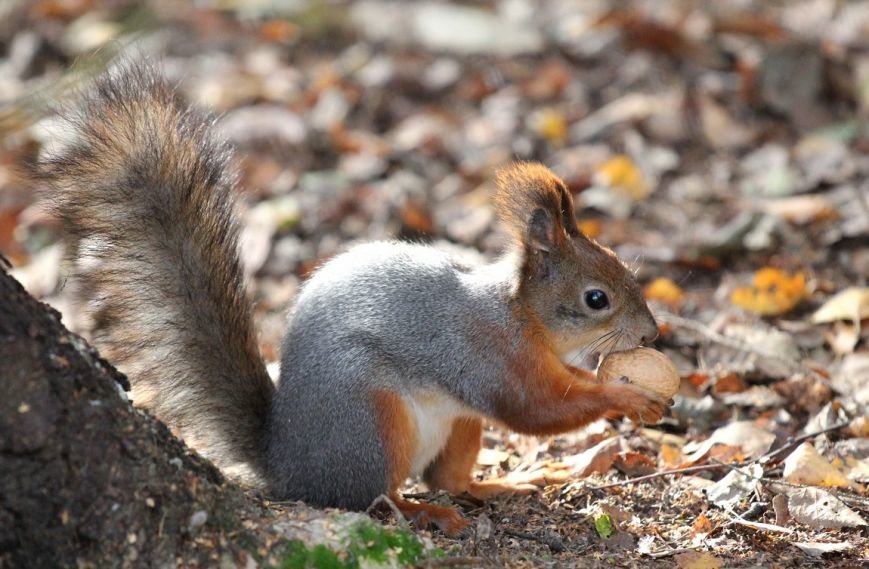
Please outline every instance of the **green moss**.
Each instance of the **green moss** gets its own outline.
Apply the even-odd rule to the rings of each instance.
[[[286,551],[280,565],[280,569],[305,569],[309,568],[322,569],[342,569],[348,566],[339,558],[337,554],[324,545],[317,545],[312,548],[308,548],[303,542],[297,540],[289,543]]]
[[[441,550],[426,551],[421,541],[412,533],[401,530],[391,530],[372,522],[361,522],[351,525],[341,544],[341,551],[336,551],[322,544],[310,547],[297,540],[289,543],[281,559],[280,569],[354,569],[373,566],[398,567],[413,565],[425,558],[444,556]]]
[[[423,545],[413,534],[400,530],[388,530],[382,526],[371,523],[360,523],[351,530],[347,547],[351,557],[370,560],[380,564],[389,564],[393,557],[401,565],[407,565],[415,563],[423,556]]]

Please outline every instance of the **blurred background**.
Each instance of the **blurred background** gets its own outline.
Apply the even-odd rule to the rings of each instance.
[[[219,131],[236,146],[245,225],[243,258],[258,302],[264,355],[275,360],[284,311],[309,270],[355,241],[392,238],[439,241],[491,256],[503,246],[488,199],[494,170],[513,160],[541,160],[564,178],[575,195],[583,230],[620,252],[645,284],[667,276],[682,312],[707,323],[738,309],[763,314],[753,290],[746,306],[734,305],[732,294],[763,266],[782,271],[776,286],[803,275],[798,301],[772,306],[772,314],[808,311],[807,296],[864,282],[869,271],[867,181],[869,138],[869,3],[828,0],[695,2],[685,0],[641,1],[512,0],[473,2],[150,0],[4,0],[0,10],[0,246],[29,290],[64,307],[56,226],[34,203],[33,190],[17,172],[46,142],[53,107],[71,102],[80,86],[121,54],[155,59],[188,101],[214,112]]]
[[[539,468],[551,459],[568,463],[572,482],[508,502],[463,504],[470,516],[490,519],[486,537],[459,543],[435,536],[441,546],[465,555],[485,555],[511,566],[534,566],[593,553],[603,566],[648,566],[652,541],[667,555],[703,546],[748,566],[803,566],[807,555],[839,555],[838,560],[866,558],[865,529],[826,531],[866,522],[801,512],[799,533],[764,533],[733,518],[733,507],[748,510],[753,488],[716,499],[699,490],[734,483],[718,461],[758,460],[773,446],[810,432],[824,461],[767,464],[766,475],[801,483],[865,490],[869,464],[869,1],[822,0],[701,2],[685,0],[495,0],[475,2],[164,0],[0,0],[0,250],[28,290],[59,308],[73,327],[56,222],[40,208],[20,169],[56,138],[53,109],[72,104],[81,88],[120,56],[156,61],[184,99],[213,113],[217,130],[235,147],[243,225],[242,258],[256,303],[260,348],[267,361],[276,362],[287,309],[308,273],[355,242],[396,238],[435,243],[466,256],[492,258],[505,246],[490,204],[493,174],[511,160],[541,160],[563,178],[574,194],[582,230],[617,251],[635,271],[661,326],[657,346],[675,362],[684,380],[665,421],[651,429],[603,421],[562,437],[535,439],[489,429],[477,466],[491,476]],[[699,463],[711,471],[621,488],[616,484],[589,489],[587,476],[634,476]],[[588,521],[602,509],[618,521],[619,538],[607,539]],[[839,547],[806,554],[792,546],[796,535],[801,541],[841,539]],[[762,506],[751,518],[779,524],[779,512]],[[848,503],[867,512],[865,497]]]

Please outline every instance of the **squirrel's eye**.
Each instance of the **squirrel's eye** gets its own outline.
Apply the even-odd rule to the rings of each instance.
[[[602,290],[596,289],[585,292],[584,299],[588,307],[594,310],[601,310],[607,308],[609,305],[609,301],[607,295]]]

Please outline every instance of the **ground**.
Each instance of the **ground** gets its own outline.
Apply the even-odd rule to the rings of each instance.
[[[75,313],[63,284],[56,224],[35,203],[33,188],[17,172],[45,143],[51,107],[73,101],[77,87],[121,53],[157,59],[184,98],[217,114],[217,126],[236,148],[244,210],[243,258],[257,308],[261,352],[269,363],[277,360],[285,313],[310,270],[355,242],[392,238],[428,241],[492,259],[505,245],[488,199],[495,170],[512,160],[538,160],[553,168],[574,193],[582,229],[616,251],[635,270],[662,328],[655,346],[674,360],[684,381],[673,406],[659,426],[607,422],[551,440],[520,437],[493,426],[486,433],[479,475],[516,475],[542,468],[569,476],[533,495],[458,502],[474,522],[472,536],[456,539],[423,529],[417,533],[448,555],[425,563],[506,566],[859,566],[869,555],[866,529],[869,432],[867,428],[869,228],[869,129],[869,3],[826,0],[787,2],[586,2],[513,0],[476,2],[214,2],[12,0],[0,8],[0,249],[27,290],[58,308],[71,324]],[[261,551],[315,519],[328,526],[333,517],[301,506],[265,504],[246,523],[262,530]],[[798,500],[815,486],[835,494],[857,519],[800,509]],[[738,467],[759,477],[745,492],[730,474]],[[613,485],[651,472],[695,468],[626,485]],[[406,489],[426,500],[435,498],[418,485]],[[839,544],[840,551],[821,552],[817,543]],[[395,526],[389,511],[374,515]]]

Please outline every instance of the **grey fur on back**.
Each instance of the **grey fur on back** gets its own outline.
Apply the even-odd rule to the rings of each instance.
[[[372,391],[383,387],[404,396],[416,390],[436,390],[445,393],[478,412],[491,415],[490,402],[497,400],[502,362],[496,355],[505,349],[487,331],[515,331],[515,343],[520,341],[521,327],[508,310],[515,287],[515,271],[503,266],[461,267],[445,254],[429,246],[387,242],[357,246],[323,266],[304,287],[291,314],[282,353],[281,375],[268,429],[267,467],[273,490],[280,496],[302,499],[311,503],[363,508],[387,489],[386,459],[376,428],[376,413],[371,400]],[[500,263],[511,264],[508,257]]]
[[[228,148],[213,136],[209,119],[185,106],[155,70],[146,65],[125,63],[105,74],[84,95],[77,108],[63,117],[74,138],[69,144],[41,159],[34,167],[34,175],[70,237],[73,269],[84,306],[94,320],[97,345],[106,356],[131,378],[134,402],[148,408],[194,447],[229,473],[256,475],[262,455],[263,431],[273,388],[259,355],[237,254],[238,225],[233,210],[233,178],[227,174]]]

